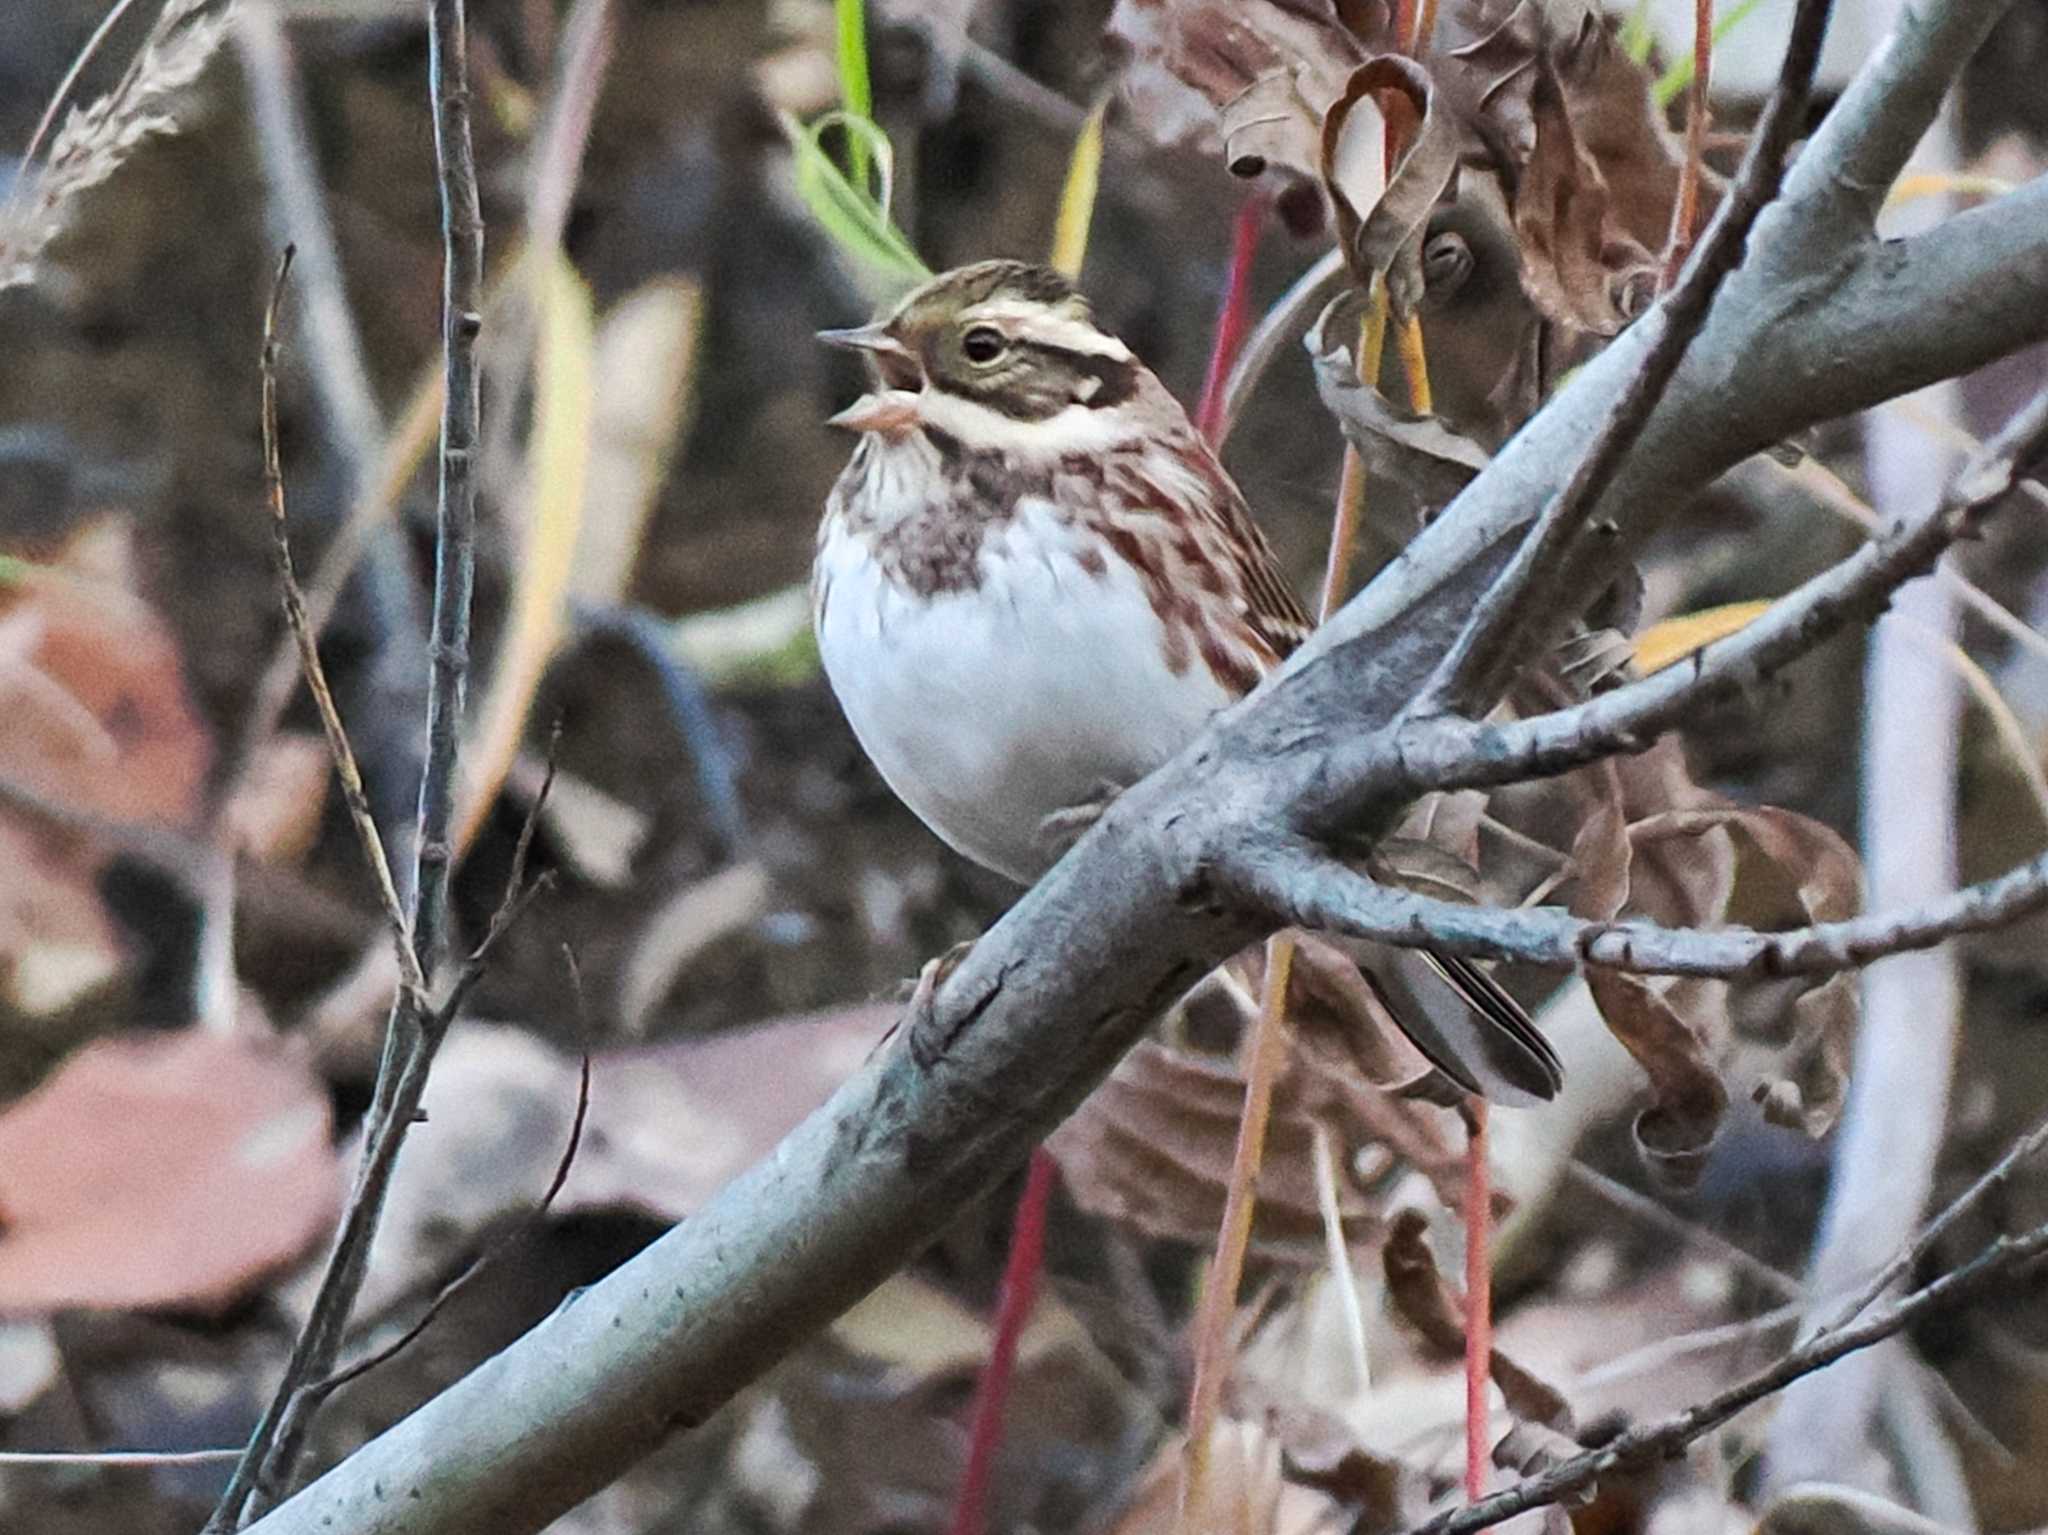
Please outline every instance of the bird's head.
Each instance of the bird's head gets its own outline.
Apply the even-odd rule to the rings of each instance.
[[[1096,326],[1087,302],[1070,281],[1050,268],[1000,259],[959,268],[929,280],[870,326],[820,333],[821,340],[864,353],[880,388],[832,419],[834,425],[887,434],[912,430],[962,402],[1016,422],[1044,422],[1073,407],[1092,410],[1121,405],[1139,389],[1142,368],[1122,342]]]

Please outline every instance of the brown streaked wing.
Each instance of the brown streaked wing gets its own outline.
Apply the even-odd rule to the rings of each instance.
[[[1213,493],[1199,510],[1222,533],[1222,543],[1236,567],[1245,595],[1247,619],[1282,662],[1311,634],[1315,623],[1283,574],[1267,538],[1252,517],[1244,497],[1204,442],[1193,436],[1200,467]]]

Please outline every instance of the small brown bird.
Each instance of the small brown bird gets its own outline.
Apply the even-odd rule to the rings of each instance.
[[[991,260],[930,280],[874,324],[821,337],[866,355],[878,387],[832,420],[863,435],[827,503],[812,578],[814,621],[825,670],[857,737],[894,791],[952,848],[1023,884],[1037,879],[1064,847],[1055,829],[1157,768],[1292,652],[1313,627],[1236,488],[1173,396],[1121,341],[1100,329],[1073,284],[1048,268]],[[1366,972],[1413,1043],[1462,1088],[1508,1104],[1548,1099],[1561,1082],[1558,1058],[1518,1005],[1484,972],[1462,960],[1377,951]]]

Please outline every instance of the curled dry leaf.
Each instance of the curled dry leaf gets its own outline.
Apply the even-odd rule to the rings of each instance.
[[[1569,328],[1605,337],[1634,317],[1655,291],[1652,252],[1662,247],[1678,188],[1683,154],[1653,101],[1651,76],[1617,44],[1614,23],[1587,0],[1475,0],[1456,9],[1452,27],[1470,40],[1451,44],[1442,73],[1457,96],[1457,107],[1485,125],[1483,136],[1511,193],[1514,227],[1522,251],[1523,285],[1542,313]],[[1719,181],[1710,177],[1702,189],[1705,208],[1718,197]]]
[[[1460,1357],[1465,1346],[1465,1298],[1441,1273],[1427,1242],[1428,1219],[1421,1211],[1412,1208],[1399,1211],[1393,1218],[1381,1256],[1388,1296],[1396,1312],[1431,1348],[1448,1357]],[[1574,1430],[1574,1416],[1563,1394],[1496,1348],[1490,1353],[1490,1371],[1511,1414],[1518,1420],[1539,1425],[1567,1438]]]
[[[1600,336],[1612,336],[1641,313],[1655,295],[1658,270],[1653,254],[1620,227],[1601,165],[1579,139],[1569,100],[1546,53],[1538,51],[1530,103],[1535,138],[1514,201],[1514,226],[1522,251],[1524,286],[1537,306],[1550,320]]]
[[[1173,0],[1118,0],[1107,25],[1107,40],[1123,54],[1122,88],[1134,125],[1164,145],[1223,152],[1239,175],[1271,170],[1307,181],[1320,179],[1322,118],[1361,61],[1392,43],[1388,7],[1380,0]]]
[[[1423,245],[1431,213],[1454,192],[1460,156],[1460,134],[1438,106],[1438,94],[1428,72],[1413,60],[1397,54],[1381,54],[1356,67],[1324,118],[1320,138],[1319,170],[1334,210],[1340,245],[1357,285],[1365,289],[1374,277],[1384,277],[1394,314],[1402,319],[1414,313],[1424,294]],[[1400,156],[1377,197],[1360,198],[1361,190],[1376,187],[1378,178],[1368,174],[1384,134],[1346,131],[1357,107],[1378,92],[1392,92],[1405,101],[1411,124]]]
[[[76,1053],[45,1083],[0,1118],[0,1311],[18,1314],[62,1307],[112,1308],[173,1305],[210,1310],[227,1306],[265,1276],[296,1258],[325,1230],[340,1204],[340,1172],[330,1141],[330,1100],[301,1059],[268,1042],[192,1031],[102,1039]]]
[[[1420,526],[1465,488],[1490,461],[1490,454],[1477,442],[1452,428],[1440,416],[1416,413],[1392,401],[1359,378],[1353,348],[1335,317],[1352,314],[1352,306],[1342,297],[1327,308],[1303,341],[1313,358],[1317,388],[1325,406],[1335,416],[1347,440],[1359,452],[1373,490],[1374,513],[1405,534]],[[1384,506],[1388,492],[1397,498],[1398,510]]]
[[[1463,68],[1457,79],[1477,85],[1476,110],[1483,111],[1517,167],[1526,164],[1535,134],[1532,106],[1540,58],[1547,59],[1564,94],[1577,138],[1599,169],[1612,194],[1611,210],[1621,231],[1646,248],[1657,248],[1666,234],[1680,179],[1683,149],[1655,102],[1651,72],[1618,43],[1615,24],[1590,0],[1477,0],[1454,9],[1453,28],[1472,40],[1453,44],[1451,52]],[[1720,181],[1710,173],[1704,192],[1709,202],[1718,197]]]
[[[1779,808],[1738,806],[1692,782],[1675,738],[1667,737],[1647,752],[1573,777],[1596,800],[1574,843],[1573,911],[1602,921],[1637,913],[1670,925],[1714,927],[1736,919],[1760,928],[1841,920],[1861,906],[1861,869],[1854,852],[1840,836],[1812,819]],[[1727,982],[1683,978],[1656,982],[1594,968],[1587,980],[1605,1020],[1650,1075],[1655,1103],[1637,1122],[1637,1142],[1653,1172],[1682,1186],[1697,1176],[1728,1099],[1718,1065],[1733,1049]],[[1802,986],[1785,1006],[1774,1038],[1775,1066],[1755,1090],[1768,1118],[1818,1136],[1831,1126],[1841,1107],[1857,1015],[1854,976],[1840,975]]]
[[[1708,1048],[1724,1034],[1724,989],[1712,982],[1685,988],[1603,968],[1589,967],[1585,979],[1604,1020],[1649,1077],[1653,1102],[1638,1117],[1633,1131],[1644,1163],[1666,1186],[1684,1189],[1697,1181],[1728,1105],[1728,1094]],[[1570,906],[1576,916],[1613,921],[1630,905],[1634,859],[1628,825],[1618,790],[1584,822],[1570,852],[1576,876]]]
[[[1845,1485],[1807,1484],[1793,1487],[1771,1501],[1755,1525],[1756,1535],[1953,1535],[1949,1527],[1876,1494]]]

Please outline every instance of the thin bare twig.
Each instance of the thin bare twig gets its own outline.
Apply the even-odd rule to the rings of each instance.
[[[1570,1458],[1498,1494],[1439,1515],[1414,1528],[1408,1535],[1470,1535],[1527,1511],[1560,1502],[1614,1470],[1666,1458],[1758,1402],[1847,1355],[1894,1336],[1921,1317],[1965,1302],[1978,1292],[2014,1277],[2019,1268],[2048,1253],[2048,1226],[2040,1226],[2019,1237],[2000,1236],[1968,1262],[1857,1325],[1811,1340],[1762,1370],[1706,1401],[1653,1423],[1628,1430],[1603,1447]]]
[[[358,764],[324,672],[291,549],[277,428],[278,319],[296,249],[288,244],[280,257],[265,314],[261,372],[264,485],[270,516],[274,564],[289,629],[297,648],[301,671],[318,710],[329,751],[355,833],[390,928],[403,983],[418,998],[423,997],[427,983],[414,950],[411,925],[400,898],[381,837],[370,808]]]
[[[1791,143],[1802,128],[1832,0],[1799,0],[1776,85],[1759,122],[1740,173],[1681,279],[1649,317],[1659,328],[1628,387],[1559,492],[1544,509],[1478,605],[1470,622],[1438,665],[1414,709],[1419,715],[1454,710],[1490,693],[1535,621],[1553,603],[1553,578],[1568,560],[1621,462],[1631,450],[1693,340],[1704,325],[1722,281],[1741,262],[1756,217],[1778,193]]]
[[[587,1048],[581,1053],[577,1096],[569,1134],[549,1184],[537,1204],[440,1289],[415,1322],[391,1342],[308,1387],[304,1395],[313,1402],[324,1401],[333,1392],[390,1361],[421,1337],[459,1292],[463,1291],[475,1278],[536,1231],[567,1180],[580,1146],[590,1105],[591,1059]]]
[[[443,217],[443,405],[426,759],[420,787],[409,920],[410,954],[423,985],[402,988],[394,1005],[368,1122],[364,1156],[308,1321],[296,1341],[284,1375],[207,1527],[209,1532],[237,1529],[290,1487],[317,1404],[307,1388],[331,1374],[364,1273],[396,1159],[415,1118],[449,1014],[424,1007],[446,930],[452,852],[449,840],[466,680],[474,565],[474,459],[478,435],[476,342],[481,329],[482,228],[471,134],[464,0],[431,0],[429,11],[429,87]]]
[[[1981,1206],[1993,1194],[2005,1186],[2019,1166],[2048,1147],[2048,1118],[2044,1118],[2015,1142],[1998,1161],[1924,1227],[1918,1236],[1857,1292],[1818,1325],[1811,1337],[1821,1339],[1849,1325],[1887,1290],[1910,1274],[1962,1217]]]
[[[76,1452],[54,1451],[0,1451],[0,1467],[48,1467],[60,1469],[95,1467],[154,1469],[216,1465],[236,1460],[243,1452],[238,1449],[221,1448],[183,1451],[153,1451],[135,1450]]]
[[[1723,978],[1829,975],[1856,968],[1889,955],[1933,946],[1952,937],[1997,928],[2048,907],[2048,853],[2000,876],[1915,908],[1777,931],[1667,927],[1646,920],[1602,921],[1578,918],[1552,908],[1508,910],[1468,906],[1385,887],[1336,863],[1311,844],[1296,842],[1267,848],[1229,872],[1228,885],[1246,901],[1287,923],[1403,947],[1426,947],[1469,957],[1507,959],[1562,968],[1601,966],[1628,973]]]

